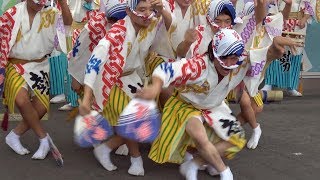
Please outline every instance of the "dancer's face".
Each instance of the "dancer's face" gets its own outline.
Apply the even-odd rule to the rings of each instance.
[[[216,57],[214,60],[214,64],[216,69],[219,75],[220,74],[222,76],[226,76],[230,73],[231,69],[225,68],[226,67],[231,67],[236,65],[239,60],[239,57],[236,55],[229,55],[231,56],[222,57],[218,58],[220,59],[220,63],[219,61]],[[221,61],[223,64],[225,66],[224,68],[221,64]]]
[[[134,23],[140,27],[144,28],[148,27],[151,23],[152,18],[155,16],[155,11],[153,7],[152,7],[150,2],[148,1],[140,0],[140,1],[135,10],[134,11],[130,11],[129,9],[126,10],[128,15],[129,15],[131,19]]]
[[[223,28],[221,29],[231,27],[232,23],[232,20],[230,16],[225,14],[221,14],[219,15],[214,19],[214,23],[220,27],[211,26],[212,31],[215,33],[219,31],[219,30],[220,29],[218,28]]]

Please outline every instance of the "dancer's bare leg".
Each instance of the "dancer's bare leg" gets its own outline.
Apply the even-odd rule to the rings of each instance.
[[[195,118],[190,118],[187,123],[186,127],[186,131],[190,136],[195,143],[200,156],[211,165],[213,165],[217,169],[221,176],[221,179],[224,179],[224,177],[229,177],[227,178],[232,179],[233,176],[229,168],[223,162],[218,150],[217,149],[209,140],[202,122],[199,119]],[[192,160],[184,163],[180,166],[180,170],[181,174],[191,180],[196,180],[197,178],[197,171],[199,167],[199,164],[198,164]],[[225,147],[223,143],[220,148]]]
[[[255,149],[257,146],[262,133],[260,126],[261,125],[257,123],[257,119],[256,118],[257,114],[261,112],[263,108],[264,107],[258,107],[256,103],[254,102],[253,98],[250,98],[249,94],[245,91],[243,91],[243,93],[241,97],[240,104],[241,111],[238,115],[237,118],[241,123],[242,124],[246,124],[244,123],[248,122],[253,130],[253,132],[247,144],[247,147],[250,149]]]
[[[34,107],[38,114],[39,118],[39,120],[41,120],[43,116],[47,113],[47,109],[45,108],[37,97],[33,97],[33,101],[31,103],[33,107]],[[18,135],[22,135],[30,129],[30,127],[27,122],[23,120],[19,123],[18,124],[14,130]]]

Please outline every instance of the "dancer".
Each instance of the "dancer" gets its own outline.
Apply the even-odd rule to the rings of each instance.
[[[220,174],[222,180],[234,178],[230,169],[225,165],[220,156],[231,158],[242,149],[246,142],[244,136],[244,132],[239,122],[231,115],[231,111],[224,101],[229,91],[239,84],[245,78],[248,82],[252,77],[245,77],[252,64],[257,62],[250,60],[245,54],[243,42],[239,34],[233,30],[227,29],[222,29],[215,34],[212,41],[208,46],[208,52],[188,59],[181,59],[180,61],[163,63],[155,69],[152,78],[152,84],[138,92],[137,97],[148,99],[154,99],[160,92],[162,88],[171,85],[177,86],[180,90],[168,100],[164,107],[160,134],[152,145],[149,155],[149,158],[158,163],[172,162],[175,163],[182,163],[187,147],[192,146],[196,147],[199,153],[194,159],[183,163],[180,167],[180,172],[188,179],[192,180],[197,179],[197,171],[201,162],[207,163],[215,167]],[[269,61],[277,58],[281,56],[285,45],[295,46],[297,44],[282,37],[276,37],[273,42],[272,46],[260,50],[267,52],[267,56],[265,60]],[[260,72],[257,76],[261,76]]]
[[[301,69],[301,62],[303,54],[303,48],[301,47],[296,54],[288,49],[284,56],[277,61],[272,62],[266,72],[265,81],[265,85],[262,89],[267,91],[272,89],[272,87],[275,87],[287,90],[288,95],[291,96],[301,97],[303,95],[299,92],[297,90],[299,82],[299,78]],[[288,18],[284,24],[283,34],[290,37],[294,38],[299,41],[304,43],[307,27],[307,25],[312,22],[312,18],[316,18],[315,10],[316,6],[316,0],[292,0],[291,11]],[[286,2],[280,2],[280,11],[284,8]]]
[[[21,143],[19,139],[22,135],[30,129],[32,129],[38,137],[40,141],[40,145],[38,149],[31,158],[36,159],[44,159],[50,149],[49,144],[50,137],[41,125],[40,120],[49,109],[49,65],[47,59],[54,48],[60,49],[66,52],[64,28],[64,25],[71,25],[72,21],[72,17],[67,4],[65,0],[58,0],[61,6],[62,17],[57,9],[50,7],[45,7],[47,0],[26,0],[9,9],[0,17],[1,25],[1,30],[7,33],[0,33],[0,40],[5,48],[1,48],[1,56],[0,76],[5,77],[5,82],[0,81],[0,92],[2,92],[2,86],[4,83],[4,103],[7,107],[10,113],[13,113],[16,105],[24,119],[6,136],[6,142],[17,154],[24,155],[30,152]],[[40,46],[34,46],[34,43],[38,43]]]
[[[108,120],[111,125],[116,126],[120,114],[124,108],[134,96],[137,90],[141,88],[146,78],[146,69],[145,60],[158,30],[159,24],[164,18],[164,24],[171,25],[171,14],[163,8],[162,0],[156,0],[148,1],[142,0],[138,1],[134,0],[129,0],[126,7],[127,16],[122,20],[117,21],[111,28],[95,48],[86,67],[86,72],[84,80],[84,96],[79,108],[80,115],[85,115],[90,112],[94,94],[96,104],[102,111],[103,116]],[[112,171],[116,169],[110,159],[110,152],[115,148],[124,143],[128,146],[131,163],[128,173],[133,175],[140,176],[144,175],[143,161],[138,147],[138,143],[130,140],[126,140],[116,134],[105,143],[95,147],[94,152],[95,156],[105,169]]]

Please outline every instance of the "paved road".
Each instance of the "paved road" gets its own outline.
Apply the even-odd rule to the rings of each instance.
[[[260,144],[256,150],[251,150],[245,149],[236,156],[236,158],[226,163],[231,166],[235,179],[242,180],[306,180],[316,180],[320,179],[320,156],[318,155],[320,148],[320,105],[320,79],[310,79],[305,81],[304,85],[305,95],[303,98],[290,98],[286,97],[281,103],[266,105],[264,113],[260,115],[259,120],[261,124],[263,132]],[[164,179],[182,179],[178,171],[178,165],[172,164],[158,165],[147,159],[146,154],[149,148],[147,144],[142,146],[146,175],[138,178],[127,174],[127,170],[129,166],[129,158],[113,155],[111,160],[117,165],[119,170],[112,172],[108,172],[101,167],[94,157],[91,149],[83,149],[76,146],[73,142],[73,123],[66,122],[66,113],[57,111],[58,105],[53,105],[51,109],[51,116],[49,120],[44,122],[45,127],[48,129],[56,144],[64,155],[65,165],[61,168],[57,167],[52,157],[48,156],[45,160],[31,160],[32,154],[24,156],[17,155],[7,147],[3,139],[8,132],[0,132],[0,180],[7,180],[87,180],[92,179],[96,180],[115,179],[153,179],[157,180]],[[23,144],[33,153],[38,146],[38,142],[32,132],[28,132],[22,139]],[[212,178],[204,172],[199,172],[199,179],[219,179],[218,177]],[[237,113],[239,110],[237,105],[231,105],[232,109]],[[248,137],[251,132],[247,125],[246,128]],[[17,123],[10,123],[11,129]]]

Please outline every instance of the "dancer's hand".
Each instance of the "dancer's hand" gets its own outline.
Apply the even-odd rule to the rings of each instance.
[[[185,33],[184,38],[186,43],[187,43],[191,44],[197,40],[198,36],[197,31],[194,29],[188,29]]]
[[[279,36],[274,38],[275,47],[281,51],[281,50],[285,48],[285,46],[288,46],[293,53],[297,53],[297,49],[298,47],[302,47],[305,45],[302,43],[294,41],[291,39],[287,37],[286,37]]]
[[[293,54],[296,54],[297,52],[297,47],[303,47],[303,44],[298,42],[296,42],[287,37],[278,36],[273,39],[273,43],[270,47],[268,53],[268,58],[266,59],[271,60],[278,59],[282,57],[285,51],[285,46],[288,46]]]
[[[297,24],[301,30],[302,29],[305,28],[307,21],[308,20],[304,17],[300,19],[297,23]]]
[[[138,98],[150,100],[155,99],[159,93],[158,93],[156,89],[153,85],[149,85],[149,86],[142,88],[144,89],[138,90],[137,94],[136,92],[136,97]]]
[[[90,114],[91,108],[91,103],[87,102],[84,101],[79,99],[78,101],[79,105],[79,113],[82,117],[83,116]]]
[[[160,93],[162,88],[162,84],[163,84],[162,80],[156,77],[153,77],[152,82],[152,84],[150,85],[145,86],[143,89],[137,91],[139,92],[136,93],[136,97],[139,98],[145,99],[149,100],[156,99],[156,98]]]
[[[153,8],[158,12],[159,12],[161,15],[164,8],[164,4],[163,6],[162,0],[150,0],[150,3]]]

